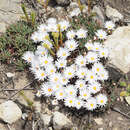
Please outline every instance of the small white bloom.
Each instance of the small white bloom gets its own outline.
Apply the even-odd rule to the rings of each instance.
[[[68,29],[69,26],[70,28],[70,24],[69,21],[64,20],[60,22],[59,23],[61,31],[64,31]]]
[[[91,97],[90,91],[89,90],[85,88],[86,89],[80,89],[79,94],[80,95],[79,98],[82,99],[86,100]]]
[[[45,68],[48,75],[51,75],[55,73],[56,71],[56,69],[54,65],[53,64],[49,64],[49,66],[48,64],[46,68]]]
[[[95,51],[99,51],[100,50],[102,46],[101,47],[101,43],[97,42],[94,42],[93,47],[94,52]]]
[[[50,82],[55,83],[55,84],[60,83],[61,79],[61,74],[59,73],[55,73],[49,76]]]
[[[88,68],[82,67],[80,69],[76,71],[76,75],[80,78],[84,78],[87,73],[88,70],[86,69]]]
[[[47,96],[51,96],[54,92],[52,86],[51,87],[48,83],[44,83],[41,87],[41,91],[43,95]]]
[[[56,18],[49,18],[47,21],[48,26],[50,24],[56,24],[57,21]]]
[[[85,80],[80,79],[76,81],[75,86],[76,88],[81,89],[85,89],[87,86]]]
[[[64,76],[62,76],[61,79],[61,83],[62,85],[66,85],[68,82],[68,78],[67,78]]]
[[[75,70],[73,69],[74,68],[70,66],[70,67],[65,68],[64,73],[63,73],[65,77],[69,79],[75,76]]]
[[[32,62],[30,70],[34,73],[38,70],[40,69],[40,65],[39,60],[33,60],[33,62]]]
[[[77,57],[75,63],[80,67],[82,67],[86,65],[86,60],[87,62],[86,58],[81,55]]]
[[[73,39],[69,40],[68,40],[65,42],[65,46],[70,50],[68,51],[72,51],[76,49],[78,45],[76,41]]]
[[[59,31],[57,25],[58,24],[48,24],[47,29],[48,32],[58,32]]]
[[[74,107],[75,103],[75,97],[71,97],[67,96],[64,101],[65,105],[69,107]]]
[[[90,63],[94,63],[98,61],[98,55],[94,52],[87,52],[89,53],[85,56],[89,64]]]
[[[48,53],[47,49],[42,46],[38,46],[36,51],[35,52],[36,55],[41,56],[47,55]]]
[[[61,100],[65,98],[66,96],[66,94],[63,87],[62,88],[58,90],[55,92],[55,96],[57,100]]]
[[[38,32],[43,33],[47,31],[47,25],[45,24],[41,24],[38,28]]]
[[[94,94],[100,91],[101,87],[100,83],[96,82],[94,82],[88,85],[90,86],[88,88],[90,92]]]
[[[99,73],[98,74],[98,79],[101,80],[107,80],[109,77],[108,72],[104,69]]]
[[[92,71],[96,73],[96,74],[100,74],[100,71],[101,73],[104,69],[103,65],[100,63],[94,63],[93,68],[92,66]]]
[[[67,38],[69,39],[73,39],[75,37],[76,33],[72,30],[70,32],[69,30],[66,34]]]
[[[77,91],[73,85],[67,85],[65,91],[68,96],[74,96],[75,97],[77,93]]]
[[[96,35],[99,39],[103,40],[107,38],[107,33],[104,31],[100,29],[101,30],[97,30]]]
[[[69,18],[70,17],[78,16],[81,12],[79,8],[77,8],[73,9],[69,14]]]
[[[39,33],[38,32],[34,32],[31,37],[31,38],[35,43],[40,41],[39,37]]]
[[[115,24],[111,21],[106,21],[105,26],[106,29],[110,30],[114,30],[115,26]]]
[[[31,63],[34,59],[35,58],[34,53],[30,51],[26,51],[23,55],[22,59],[23,59],[29,63]]]
[[[84,102],[81,100],[76,98],[75,101],[75,106],[78,110],[79,109],[84,105]]]
[[[41,97],[42,93],[39,89],[36,94],[37,97]]]
[[[40,80],[44,80],[47,76],[46,72],[42,69],[40,69],[36,71],[35,74],[36,79]]]
[[[97,100],[97,104],[100,106],[105,106],[107,102],[107,100],[108,100],[106,95],[102,94],[98,94],[100,95],[97,95],[96,100]]]
[[[60,58],[64,58],[64,59],[68,57],[69,55],[69,53],[68,49],[64,48],[59,48],[58,53],[57,51],[57,56]]]
[[[52,46],[53,46],[51,42],[47,40],[46,40],[42,42],[42,46],[45,47],[46,46],[48,48],[52,48]]]
[[[61,59],[58,59],[55,63],[55,65],[59,68],[65,68],[67,63],[67,60],[65,59],[59,58]]]
[[[79,29],[76,34],[79,39],[82,38],[86,38],[87,34],[87,30],[81,29]]]
[[[61,83],[51,83],[50,81],[50,85],[53,86],[53,90],[56,91],[57,91],[63,88]]]
[[[86,110],[91,110],[92,111],[97,108],[97,103],[95,98],[92,97],[88,99],[86,105],[85,103],[85,107],[88,109]]]
[[[94,47],[93,43],[87,42],[85,45],[85,47],[89,50],[93,50],[94,48]]]
[[[39,33],[39,41],[44,41],[48,40],[49,36],[50,35],[46,32],[42,32],[44,33]]]
[[[99,51],[99,57],[100,57],[103,58],[101,57],[107,58],[109,56],[109,52],[107,48],[101,48]]]

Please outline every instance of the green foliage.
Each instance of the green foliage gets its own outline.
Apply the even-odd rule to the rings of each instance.
[[[127,86],[126,82],[122,82],[124,81],[120,82],[120,86],[125,87]]]
[[[21,7],[23,12],[25,16],[22,17],[23,20],[27,20],[25,21],[29,23],[33,26],[35,25],[36,17],[36,13],[35,12],[31,12],[31,13],[30,17],[27,12],[26,8],[24,4],[21,4]]]
[[[26,22],[20,21],[15,24],[11,25],[6,31],[6,33],[1,36],[0,37],[0,61],[5,62],[3,63],[8,63],[16,66],[16,69],[20,70],[24,70],[24,69],[26,66],[21,58],[21,57],[25,51],[35,51],[36,47],[36,44],[34,44],[30,37],[31,37],[32,33],[35,31],[36,25],[33,27]]]

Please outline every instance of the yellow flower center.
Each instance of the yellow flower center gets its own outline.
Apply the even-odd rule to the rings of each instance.
[[[88,47],[88,50],[91,50],[92,48],[93,47]]]
[[[80,84],[80,87],[83,87],[83,84]]]
[[[95,106],[93,105],[95,104],[90,104],[91,107]]]
[[[28,58],[28,61],[31,61],[31,58]]]
[[[46,64],[49,62],[46,60],[43,62]]]
[[[104,101],[102,100],[99,102],[104,103]]]
[[[85,97],[88,95],[86,94],[82,95]]]
[[[45,74],[43,73],[41,73],[42,78]]]
[[[84,61],[79,62],[82,64],[84,64]]]
[[[96,48],[97,51],[99,48]]]
[[[60,66],[63,66],[65,64],[61,63],[60,62]]]
[[[59,85],[56,85],[56,88],[59,88]]]
[[[71,71],[70,73],[69,71],[68,75],[72,75]]]
[[[100,75],[103,77],[104,77],[104,74]]]
[[[71,37],[72,38],[75,36],[72,34]]]
[[[95,69],[98,71],[99,71],[99,68]]]
[[[94,86],[93,89],[96,90],[96,86]]]
[[[93,57],[91,57],[92,62],[95,58]]]
[[[72,103],[72,100],[70,100],[69,103]]]
[[[81,34],[79,35],[82,37],[85,35]]]
[[[52,89],[50,88],[48,88],[48,92],[52,92]]]
[[[101,33],[99,37],[102,38],[103,38],[103,35]]]
[[[73,48],[73,45],[70,45],[70,48]]]
[[[63,53],[63,56],[66,56],[66,53]]]
[[[89,77],[92,79],[95,77],[91,76]]]
[[[105,54],[103,51],[102,53],[103,57]]]
[[[63,93],[60,93],[60,96],[63,96]]]
[[[82,103],[78,102],[78,106],[79,105]]]
[[[83,76],[86,74],[83,72],[80,74]]]
[[[42,52],[42,55],[46,54],[44,53],[46,52]]]
[[[58,81],[58,78],[55,78],[54,81]]]
[[[65,80],[67,79],[63,79],[63,82],[67,81]]]
[[[71,95],[74,93],[71,91],[70,94]]]
[[[66,28],[66,26],[63,26],[64,31]]]
[[[55,72],[53,71],[55,70],[51,69],[51,73]]]

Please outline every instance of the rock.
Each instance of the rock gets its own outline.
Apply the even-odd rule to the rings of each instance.
[[[7,130],[4,124],[0,123],[0,130]]]
[[[35,112],[40,113],[41,111],[41,106],[42,106],[40,102],[41,101],[34,101],[34,104],[33,104],[35,108]]]
[[[103,10],[100,9],[102,8],[98,6],[94,6],[92,12],[97,14],[96,15],[94,18],[93,16],[94,20],[95,20],[99,22],[101,26],[104,26],[105,17],[103,13]]]
[[[113,8],[108,5],[106,7],[106,16],[112,20],[114,22],[118,22],[116,21],[123,20],[124,19],[123,15],[117,10]]]
[[[94,120],[98,125],[102,125],[103,123],[103,119],[101,118],[95,118]]]
[[[0,105],[0,119],[1,119],[5,122],[11,124],[15,122],[16,121],[21,118],[22,114],[22,113],[21,109],[17,106],[17,104],[12,101],[7,101],[1,104]]]
[[[53,113],[53,125],[54,129],[59,130],[63,129],[64,128],[71,128],[72,127],[72,123],[65,115],[61,113],[56,111],[56,112]]]
[[[41,114],[41,119],[42,119],[45,126],[49,126],[51,121],[52,115],[46,114]]]
[[[98,128],[98,130],[105,130],[102,128]]]
[[[130,105],[130,96],[126,96],[128,97],[125,97],[126,102]]]
[[[122,121],[123,121],[123,118],[119,116],[118,118],[117,116],[117,120]]]
[[[14,77],[16,75],[13,73],[8,72],[7,74],[6,72],[7,77],[10,78]]]
[[[112,122],[110,121],[109,123],[109,127],[112,127]]]
[[[115,30],[112,35],[108,36],[107,40],[104,43],[104,47],[108,48],[110,52],[109,51],[110,55],[110,59],[109,63],[116,67],[118,69],[125,73],[129,72],[130,68],[130,26],[123,26],[125,27],[120,27]]]
[[[70,4],[70,0],[56,0],[57,4],[62,6],[66,6]]]

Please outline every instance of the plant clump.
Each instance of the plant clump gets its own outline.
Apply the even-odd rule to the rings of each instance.
[[[89,34],[88,30],[85,28],[76,29],[72,29],[70,24],[67,20],[58,21],[54,18],[49,18],[46,23],[39,26],[37,31],[33,33],[31,38],[38,44],[37,49],[35,52],[28,51],[24,53],[23,58],[26,62],[30,64],[30,71],[34,74],[36,79],[42,81],[41,89],[37,95],[43,95],[48,97],[53,96],[58,100],[62,100],[66,107],[74,107],[78,109],[85,108],[92,111],[98,108],[103,107],[108,103],[107,93],[102,85],[109,77],[108,71],[105,68],[104,64],[107,59],[109,55],[109,51],[104,47],[102,42],[104,41],[109,33],[108,32],[114,30],[114,24],[111,22],[105,24],[106,31],[102,29],[96,31],[95,34],[97,41],[92,42],[92,40],[90,40],[82,46],[82,49],[80,49],[80,45],[81,39],[86,39]]]

